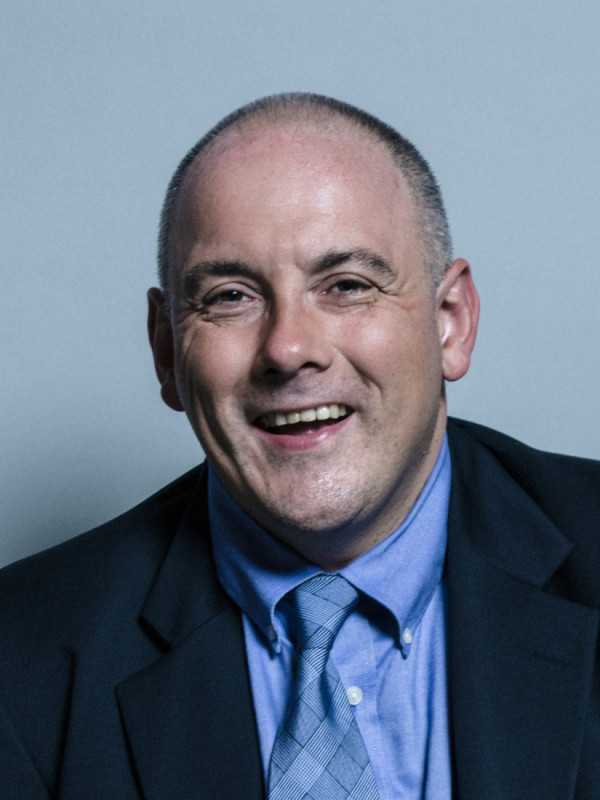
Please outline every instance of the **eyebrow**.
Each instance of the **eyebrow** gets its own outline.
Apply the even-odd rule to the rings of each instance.
[[[384,278],[390,278],[396,275],[390,263],[382,257],[366,249],[360,249],[345,251],[331,251],[318,258],[314,264],[314,272],[324,272],[346,263],[356,263],[366,268],[370,271]]]

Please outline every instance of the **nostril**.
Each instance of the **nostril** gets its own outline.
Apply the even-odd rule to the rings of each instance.
[[[313,373],[321,372],[328,367],[328,363],[322,366],[316,362],[304,362],[297,366],[290,364],[286,366],[280,365],[263,365],[261,369],[260,376],[263,381],[272,386],[280,385],[288,382],[294,378]]]

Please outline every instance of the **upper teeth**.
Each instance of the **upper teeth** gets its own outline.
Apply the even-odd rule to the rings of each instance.
[[[294,424],[302,422],[312,422],[318,420],[337,419],[344,416],[348,413],[345,404],[334,404],[323,405],[299,411],[293,411],[285,413],[281,412],[271,412],[263,415],[260,419],[260,423],[263,427],[268,428]]]

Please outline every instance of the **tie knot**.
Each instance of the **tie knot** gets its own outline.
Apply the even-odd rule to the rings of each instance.
[[[295,611],[297,625],[298,645],[303,649],[309,648],[329,651],[338,632],[346,618],[358,602],[359,593],[341,575],[320,574],[299,585],[290,595]]]

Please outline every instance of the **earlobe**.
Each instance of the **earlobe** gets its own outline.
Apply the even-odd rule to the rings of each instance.
[[[171,321],[166,307],[163,293],[158,288],[151,288],[148,292],[148,334],[154,358],[155,369],[161,386],[161,395],[165,403],[171,408],[177,411],[184,411],[176,385],[174,363],[174,342]]]
[[[438,326],[441,346],[443,375],[446,380],[455,381],[464,376],[469,369],[472,350],[475,344],[479,315],[479,299],[468,262],[463,259],[457,259],[450,266],[441,282],[437,292],[437,304]]]

